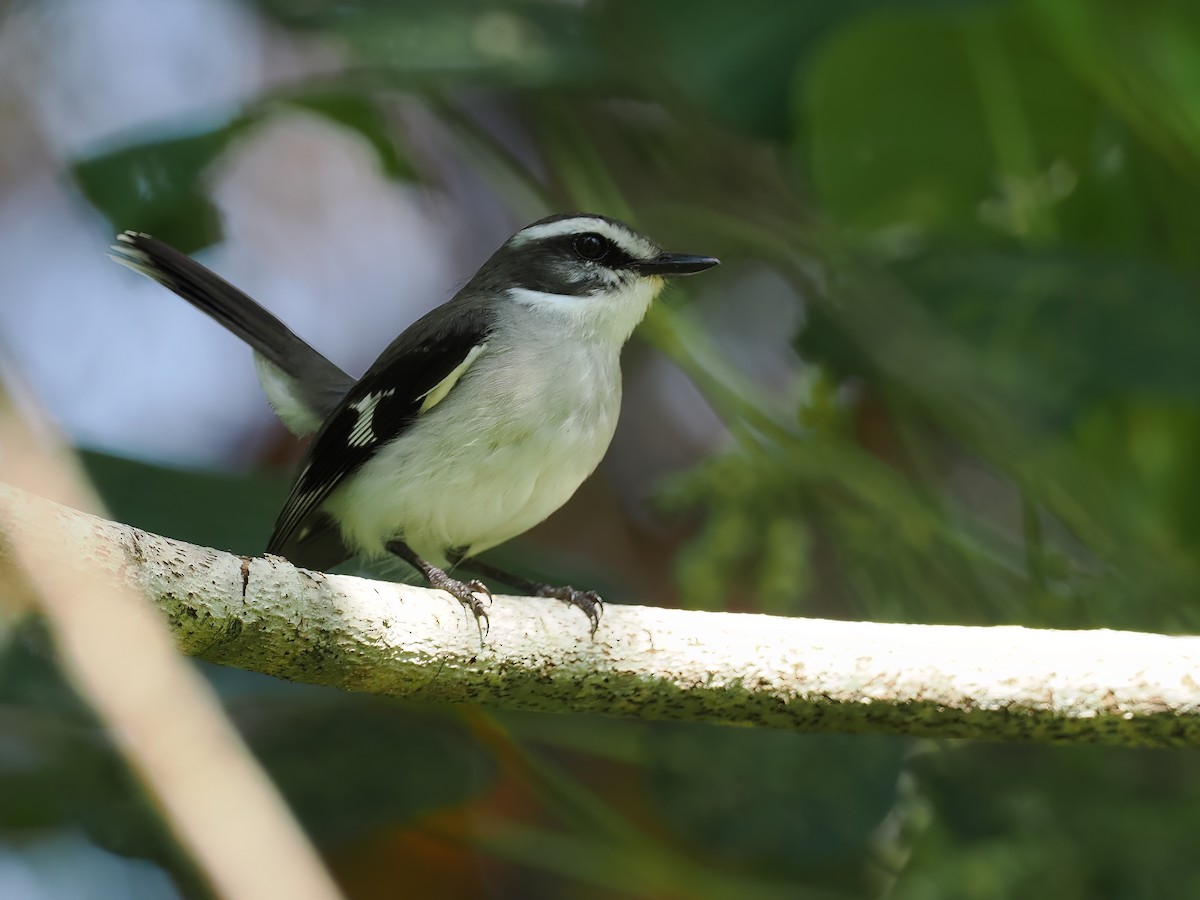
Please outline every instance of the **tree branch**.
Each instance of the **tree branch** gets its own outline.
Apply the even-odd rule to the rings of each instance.
[[[931,626],[834,621],[609,605],[594,642],[580,612],[553,600],[497,596],[491,609],[491,631],[482,644],[475,626],[458,602],[435,590],[299,570],[280,558],[249,559],[194,546],[66,509],[0,484],[0,538],[32,536],[58,548],[62,564],[137,587],[163,611],[182,651],[206,660],[307,682],[385,695],[523,709],[753,725],[811,731],[884,732],[926,736],[1200,747],[1200,638],[1110,631],[1051,631],[1009,627]]]

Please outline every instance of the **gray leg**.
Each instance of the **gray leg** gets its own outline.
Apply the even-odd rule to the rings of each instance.
[[[458,558],[456,564],[473,573],[502,582],[524,593],[534,596],[558,599],[581,610],[589,620],[591,634],[594,638],[603,610],[603,601],[596,592],[577,589],[569,586],[557,586],[531,580],[509,572],[477,559],[471,558]]]
[[[485,594],[491,599],[492,593],[483,582],[476,580],[464,582],[454,578],[441,569],[427,562],[401,541],[395,540],[386,544],[386,549],[414,567],[426,578],[431,587],[447,592],[473,613],[480,628],[481,637],[485,634],[489,623],[483,602],[476,596],[476,592]]]

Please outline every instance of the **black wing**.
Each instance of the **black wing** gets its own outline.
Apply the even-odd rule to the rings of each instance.
[[[302,566],[327,569],[348,556],[334,560],[340,543],[332,540],[336,525],[319,509],[330,494],[383,446],[404,432],[416,419],[425,396],[463,362],[472,349],[486,341],[493,328],[491,313],[479,306],[477,296],[461,294],[415,322],[391,344],[348,393],[318,431],[299,470],[299,474],[279,516],[267,550]]]

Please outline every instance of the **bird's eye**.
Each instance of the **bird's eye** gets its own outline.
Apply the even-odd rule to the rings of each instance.
[[[610,242],[597,233],[586,233],[576,237],[573,243],[574,250],[581,258],[592,261],[598,261],[604,258],[611,248]]]

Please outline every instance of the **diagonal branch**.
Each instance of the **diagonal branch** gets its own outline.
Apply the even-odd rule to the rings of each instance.
[[[392,696],[537,710],[715,722],[814,731],[885,732],[928,736],[1200,747],[1200,638],[1111,631],[1051,631],[1009,627],[933,626],[848,622],[609,605],[594,642],[580,613],[552,600],[497,596],[490,610],[491,630],[482,646],[475,626],[457,602],[434,590],[299,570],[280,558],[246,559],[164,538],[67,509],[0,483],[0,547],[15,533],[56,546],[63,565],[130,584],[148,596],[165,614],[182,652],[208,660],[300,681]]]
[[[137,589],[72,556],[77,547],[58,543],[66,535],[55,527],[54,515],[73,516],[85,524],[88,518],[0,484],[0,643],[9,619],[36,610],[46,618],[63,672],[105,727],[129,768],[195,868],[180,874],[193,892],[206,890],[231,900],[269,896],[329,900],[342,896],[276,789],[267,780],[221,709],[212,688],[178,656],[165,626]],[[70,456],[34,412],[29,421],[17,417],[0,383],[0,477],[12,478],[73,505],[97,504]],[[95,553],[103,554],[107,548],[97,543]]]

